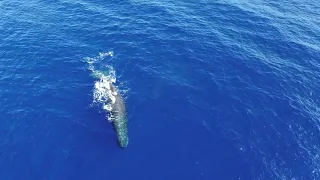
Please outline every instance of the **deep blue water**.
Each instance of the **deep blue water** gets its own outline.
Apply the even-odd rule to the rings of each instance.
[[[160,180],[169,179],[274,180],[307,180],[320,179],[320,6],[317,0],[268,1],[230,0],[171,1],[137,0],[100,1],[42,0],[19,1],[15,0],[0,0],[0,180],[70,180],[145,179]],[[117,84],[126,100],[128,117],[129,145],[125,150],[118,147],[115,132],[104,111],[93,103],[94,79],[88,66],[87,59],[100,59],[95,65],[101,68],[112,66],[116,72]],[[101,55],[112,51],[113,57]]]

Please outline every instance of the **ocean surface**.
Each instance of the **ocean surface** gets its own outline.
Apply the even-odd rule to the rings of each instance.
[[[165,180],[320,180],[320,3],[315,0],[268,1],[256,0],[162,0],[113,0],[109,1],[95,0],[31,0],[27,1],[0,0],[0,180],[126,180],[130,179]],[[103,102],[96,96],[99,92],[95,85],[102,81],[93,74],[101,72],[113,81],[126,102],[128,121],[129,143],[128,148],[119,148],[117,137]]]

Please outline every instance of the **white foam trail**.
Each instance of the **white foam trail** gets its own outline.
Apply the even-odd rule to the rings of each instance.
[[[107,56],[113,57],[113,51],[109,51],[111,52],[101,53],[99,53],[99,57],[102,58],[106,57]]]
[[[113,57],[114,54],[113,51],[108,51],[110,52],[100,53],[98,54],[100,55],[92,58],[89,57],[85,58],[85,60],[89,65],[89,71],[90,69],[93,73],[95,71],[95,67],[94,65],[99,62],[103,60],[107,57]]]

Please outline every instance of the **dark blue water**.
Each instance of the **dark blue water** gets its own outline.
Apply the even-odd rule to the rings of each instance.
[[[175,179],[272,180],[314,180],[320,178],[320,7],[317,0],[267,1],[232,0],[168,1],[140,0],[96,1],[82,0],[78,1],[64,0],[47,1],[37,0],[24,1],[2,0],[0,4],[0,180],[63,180],[150,179],[154,180]],[[104,68],[111,67],[116,71],[117,85],[126,100],[128,117],[129,147],[120,149],[116,140],[116,134],[104,111],[93,102],[94,85],[97,80],[91,75],[88,59],[96,59],[95,67]],[[114,56],[102,56],[111,52]]]

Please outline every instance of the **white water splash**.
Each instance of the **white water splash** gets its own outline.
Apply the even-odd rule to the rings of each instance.
[[[103,53],[99,53],[99,56],[92,58],[86,58],[86,61],[89,65],[89,70],[93,72],[92,73],[93,77],[97,79],[95,82],[93,92],[93,104],[102,107],[102,109],[108,112],[108,120],[112,122],[113,118],[110,112],[112,111],[112,104],[115,103],[116,98],[114,97],[118,94],[116,93],[111,91],[111,84],[116,82],[116,73],[113,67],[109,65],[101,66],[102,63],[99,63],[108,57],[111,58],[113,57],[113,52],[111,51],[109,52]]]

